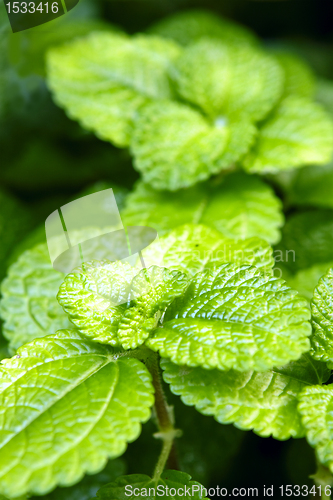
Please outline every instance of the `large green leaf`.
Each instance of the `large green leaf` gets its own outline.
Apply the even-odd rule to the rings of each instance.
[[[172,301],[176,297],[182,294],[187,286],[187,279],[184,274],[155,266],[140,271],[126,262],[93,261],[84,264],[66,277],[59,290],[58,300],[74,324],[78,327],[79,331],[96,341],[116,346],[120,345],[126,349],[133,349],[142,344],[157,325],[159,320],[165,309]]]
[[[139,109],[153,99],[169,99],[173,93],[168,77],[168,67],[171,61],[178,56],[180,50],[174,42],[157,38],[140,35],[132,39],[124,35],[100,32],[96,32],[85,38],[66,45],[52,49],[48,54],[48,82],[57,103],[64,108],[71,117],[80,121],[81,125],[93,131],[101,138],[112,142],[119,146],[128,146],[134,119]]]
[[[53,269],[46,244],[41,244],[22,254],[18,260],[10,267],[8,276],[3,282],[1,288],[2,295],[1,306],[1,316],[4,321],[3,330],[5,336],[9,341],[12,352],[24,344],[36,338],[51,334],[61,328],[69,328],[71,324],[67,316],[63,311],[56,298],[59,288],[64,278],[63,274]]]
[[[277,249],[281,252],[280,258],[289,270],[294,273],[300,270],[307,269],[315,265],[322,265],[327,264],[328,269],[329,263],[333,261],[333,210],[306,210],[306,211],[294,214],[288,219],[282,231],[282,240]]]
[[[313,335],[311,339],[312,343],[312,353],[315,358],[316,359],[328,362],[329,366],[333,369],[333,270],[331,267],[327,272],[320,280],[315,290],[311,304]]]
[[[212,183],[203,184],[192,188],[174,193],[156,191],[147,185],[139,182],[132,193],[126,199],[125,209],[122,213],[122,218],[127,225],[145,225],[154,227],[160,235],[165,232],[178,226],[189,223],[201,223],[219,230],[226,238],[243,239],[258,237],[275,244],[280,238],[279,228],[283,225],[283,216],[281,210],[281,203],[269,186],[256,177],[239,172],[227,176],[221,184],[216,186]]]
[[[174,14],[157,22],[149,28],[149,32],[163,37],[172,39],[183,45],[187,45],[194,42],[203,37],[209,37],[227,42],[241,42],[255,44],[259,42],[251,31],[240,25],[235,23],[228,19],[221,18],[217,14],[207,10],[199,9],[192,9]]]
[[[220,119],[213,123],[209,121],[199,112],[186,105],[169,101],[162,102],[155,102],[146,105],[137,118],[131,143],[131,149],[134,156],[134,166],[142,175],[144,180],[157,189],[165,189],[173,191],[189,186],[206,179],[224,169],[228,168],[248,151],[254,140],[256,129],[248,119],[237,117],[228,121]]]
[[[281,96],[283,88],[283,72],[280,66],[273,57],[257,49],[247,45],[219,43],[215,40],[206,39],[189,46],[175,63],[175,69],[173,73],[179,94],[188,101],[202,109],[208,116],[217,121],[236,115],[241,115],[243,120],[246,116],[253,120],[260,120],[271,110]]]
[[[20,349],[14,358],[4,361],[1,368],[0,445],[1,452],[0,465],[0,493],[13,497],[26,493],[45,494],[57,485],[71,485],[81,479],[84,473],[97,473],[104,467],[108,458],[117,457],[125,451],[126,443],[137,438],[141,428],[140,423],[148,420],[153,399],[153,389],[150,375],[144,365],[138,360],[119,357],[110,347],[93,343],[74,331],[64,330],[52,336],[37,340]]]
[[[226,262],[233,262],[239,264],[246,264],[253,265],[269,273],[275,263],[272,254],[272,249],[265,241],[258,238],[251,238],[237,241],[223,237],[219,232],[207,226],[195,224],[188,224],[177,228],[163,236],[145,249],[142,253],[146,265],[150,265],[156,263],[169,269],[180,270],[185,273],[193,275],[201,271],[207,266],[216,265]]]
[[[213,416],[219,422],[223,424],[233,423],[237,427],[244,430],[253,430],[262,437],[272,436],[277,439],[283,440],[292,437],[303,437],[304,431],[297,410],[297,395],[305,387],[312,384],[325,382],[328,378],[330,373],[323,363],[316,362],[305,354],[300,360],[289,364],[285,367],[272,370],[264,373],[248,372],[240,373],[233,370],[226,372],[215,370],[206,370],[202,368],[191,368],[184,366],[178,366],[166,359],[162,360],[161,365],[164,371],[163,376],[165,381],[170,384],[171,391],[180,396],[183,402],[187,405],[195,406],[200,413]]]
[[[333,152],[333,122],[327,113],[318,105],[307,100],[292,96],[284,99],[270,115],[260,128],[256,143],[244,162],[244,167],[251,172],[263,172],[267,173],[312,164],[325,164],[331,160]]]
[[[91,500],[100,488],[122,475],[126,472],[126,464],[122,458],[117,458],[119,459],[110,460],[105,467],[100,473],[92,475],[87,475],[77,484],[73,486],[64,488],[59,487],[47,495],[43,496],[43,500]],[[38,500],[35,496],[33,500]]]
[[[176,364],[225,370],[234,369],[240,371],[254,370],[263,371],[299,358],[301,354],[311,349],[308,337],[311,333],[310,316],[306,300],[297,296],[297,293],[286,286],[283,281],[263,274],[254,267],[246,266],[239,267],[234,264],[224,264],[217,268],[209,269],[196,275],[183,295],[173,301],[166,311],[163,321],[163,328],[157,328],[146,342],[151,349],[159,352],[161,356],[169,358]]]
[[[176,500],[180,500],[183,498],[191,498],[198,500],[205,498],[205,488],[197,482],[191,480],[191,476],[181,471],[170,471],[166,470],[160,477],[152,478],[146,475],[136,474],[126,476],[122,476],[118,478],[113,482],[100,489],[97,494],[97,499],[104,500],[124,500],[127,498],[132,499],[138,496],[143,499],[152,500],[162,497],[170,497]]]
[[[305,388],[299,396],[299,402],[298,409],[302,417],[302,422],[306,432],[307,439],[310,445],[316,449],[316,454],[320,462],[329,468],[333,474],[333,387],[331,383],[330,385],[309,387]]]

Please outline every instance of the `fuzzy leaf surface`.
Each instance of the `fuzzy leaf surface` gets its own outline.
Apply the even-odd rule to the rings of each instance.
[[[141,498],[149,500],[153,500],[162,497],[170,497],[176,500],[180,500],[183,498],[193,498],[197,500],[204,498],[201,494],[201,485],[197,482],[191,480],[191,476],[183,472],[179,471],[168,470],[163,472],[159,479],[153,479],[147,475],[137,474],[122,476],[118,478],[113,482],[105,486],[98,491],[97,496],[97,500],[125,500],[127,497],[131,499],[136,498],[136,494],[129,494],[124,487],[129,486],[129,491],[133,491],[135,488],[139,488]],[[182,494],[171,495],[163,494],[167,487],[170,489],[175,487],[176,491],[182,488],[183,490]],[[190,494],[185,493],[184,487],[190,490]],[[152,489],[149,495],[150,488],[155,489],[155,495]],[[161,489],[160,493],[157,489],[159,485]]]
[[[192,9],[186,11],[180,12],[163,19],[150,27],[148,32],[153,34],[174,40],[180,44],[185,46],[197,41],[201,38],[205,38],[209,37],[226,42],[231,42],[256,44],[258,41],[253,33],[249,30],[238,24],[234,23],[230,20],[219,17],[216,13],[201,9]]]
[[[254,141],[256,130],[249,120],[236,118],[229,121],[222,120],[212,124],[199,112],[186,105],[169,101],[163,103],[155,102],[146,105],[136,120],[131,143],[131,150],[134,156],[134,166],[142,175],[144,181],[150,184],[156,189],[173,191],[196,184],[227,168],[246,154]]]
[[[61,330],[56,335],[36,340],[20,349],[14,358],[3,361],[1,366],[0,445],[1,452],[0,465],[0,492],[10,497],[31,493],[42,495],[53,489],[56,485],[69,486],[81,479],[84,473],[97,473],[104,467],[108,458],[115,458],[125,451],[127,442],[135,440],[140,433],[141,423],[148,420],[154,398],[150,375],[144,365],[138,360],[118,357],[112,348],[91,342],[73,330]]]
[[[333,386],[333,384],[321,386],[319,385],[305,388],[299,396],[299,402],[298,409],[302,417],[302,422],[306,432],[307,441],[316,451],[319,461],[333,472]]]
[[[173,93],[168,76],[168,67],[171,61],[178,56],[180,50],[174,42],[162,39],[140,35],[131,39],[125,35],[100,32],[96,32],[85,38],[64,46],[52,49],[48,54],[48,82],[57,103],[65,109],[70,117],[79,121],[83,127],[93,131],[102,139],[108,140],[121,147],[128,146],[135,116],[142,106],[154,99],[170,99]]]
[[[63,274],[53,269],[46,244],[41,244],[22,254],[17,261],[10,267],[8,276],[3,282],[1,287],[2,297],[0,309],[1,317],[4,321],[3,332],[10,344],[10,349],[14,351],[24,344],[29,342],[36,338],[51,334],[60,329],[69,328],[73,326],[57,301],[56,296],[64,278]]]
[[[184,404],[194,406],[202,414],[212,416],[221,424],[227,424],[232,423],[237,427],[243,430],[251,430],[263,437],[272,436],[277,439],[284,440],[290,437],[301,437],[305,435],[297,409],[297,395],[304,387],[327,380],[330,373],[323,363],[316,362],[305,354],[300,360],[291,363],[286,367],[274,369],[263,373],[258,373],[251,371],[240,373],[233,370],[226,372],[174,365],[170,360],[162,359],[163,378],[170,386],[172,392],[180,396]]]
[[[263,274],[254,267],[246,266],[239,267],[234,264],[224,264],[216,268],[207,270],[196,275],[183,295],[175,300],[167,309],[163,322],[163,328],[157,328],[146,342],[151,349],[159,352],[162,357],[170,358],[172,362],[181,365],[228,370],[246,371],[250,370],[263,371],[299,358],[302,354],[310,349],[309,337],[311,333],[310,316],[306,300],[297,296],[297,293],[286,286],[283,281]]]
[[[166,307],[174,298],[183,293],[187,286],[187,279],[185,275],[176,271],[171,271],[154,266],[147,269],[140,270],[125,262],[93,261],[84,264],[66,277],[59,290],[58,297],[59,302],[74,324],[78,327],[79,331],[96,341],[128,349],[135,348],[143,343],[157,324],[159,319]]]
[[[280,201],[269,186],[259,179],[244,173],[236,173],[227,176],[223,183],[217,186],[207,183],[174,193],[162,191],[157,191],[142,182],[138,182],[133,192],[127,197],[125,207],[122,213],[122,218],[127,225],[145,225],[153,227],[158,231],[159,235],[178,226],[189,223],[204,224],[220,231],[225,237],[237,240],[258,237],[272,244],[278,242],[280,238],[280,233],[279,229],[283,223],[282,207]]]
[[[258,238],[251,238],[237,241],[223,237],[219,232],[207,226],[195,224],[188,224],[177,228],[162,237],[144,250],[142,253],[145,262],[149,264],[155,261],[160,263],[160,265],[169,269],[180,270],[187,274],[193,275],[201,271],[208,266],[216,265],[227,262],[233,262],[239,265],[244,264],[253,265],[265,272],[270,273],[274,263],[272,249],[265,241]]]
[[[320,106],[305,99],[292,96],[283,100],[268,117],[259,130],[256,143],[244,162],[245,169],[252,172],[268,173],[313,164],[325,164],[331,160],[333,151],[333,123],[330,117]]]
[[[215,120],[241,114],[242,118],[247,117],[254,121],[262,120],[276,103],[281,95],[283,88],[283,71],[275,59],[269,55],[248,45],[218,43],[216,40],[201,40],[185,49],[175,64],[174,76],[179,94],[185,99],[199,107],[210,117]]]

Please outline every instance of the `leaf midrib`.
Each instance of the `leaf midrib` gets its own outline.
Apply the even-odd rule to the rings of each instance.
[[[30,425],[64,397],[81,384],[97,373],[111,362],[115,362],[117,360],[113,359],[111,361],[110,357],[102,354],[94,354],[101,357],[106,356],[106,362],[101,365],[98,369],[92,369],[76,380],[75,384],[73,383],[66,387],[65,390],[47,405],[38,414],[28,421],[26,421],[19,431],[11,436],[0,445],[0,449],[2,449],[15,437],[26,429]],[[26,373],[30,372],[35,369],[41,365],[36,365],[28,369],[4,389],[3,393],[9,388],[15,385]],[[95,355],[92,353],[86,353],[80,354],[74,356],[70,356],[71,359],[91,355]],[[58,361],[63,358],[59,358],[55,359],[52,359],[41,364],[44,365],[54,362],[54,361]],[[0,474],[1,478],[4,474]]]

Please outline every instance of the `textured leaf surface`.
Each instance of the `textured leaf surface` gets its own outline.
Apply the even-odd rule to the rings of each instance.
[[[118,477],[122,475],[126,472],[126,465],[123,459],[119,458],[118,459],[110,460],[105,467],[100,473],[92,475],[87,475],[77,484],[73,486],[65,488],[57,488],[46,496],[43,496],[43,500],[91,500],[96,494],[99,489],[110,482],[115,480]]]
[[[59,302],[79,331],[96,341],[116,346],[121,345],[126,349],[134,348],[143,343],[150,333],[157,325],[159,319],[168,304],[185,290],[187,286],[187,279],[185,275],[176,271],[170,271],[154,266],[147,269],[140,270],[125,262],[92,261],[77,269],[66,277],[59,290],[58,297]]]
[[[151,337],[145,342],[149,347],[179,365],[199,366],[224,370],[234,369],[240,371],[254,370],[263,371],[299,358],[301,354],[309,350],[310,345],[308,337],[311,333],[311,328],[309,323],[310,315],[305,299],[298,297],[296,292],[287,287],[283,281],[261,273],[254,267],[244,266],[238,267],[233,264],[224,264],[217,268],[198,273],[192,280],[184,295],[175,300],[166,311],[162,328],[157,328]]]
[[[169,99],[173,94],[167,72],[170,61],[179,55],[179,48],[174,42],[153,37],[138,36],[132,39],[125,35],[97,32],[88,37],[50,51],[48,55],[48,82],[57,103],[66,109],[70,117],[79,120],[82,126],[94,131],[101,139],[109,140],[119,146],[128,145],[135,115],[140,108],[152,99]]]
[[[333,211],[329,210],[308,210],[303,212],[292,215],[287,221],[282,232],[282,239],[278,248],[282,250],[284,264],[292,272],[309,268],[315,265],[327,264],[328,269],[329,263],[333,261]]]
[[[306,432],[307,439],[310,445],[316,449],[316,453],[320,462],[329,468],[333,473],[333,386],[331,384],[324,386],[315,386],[305,388],[299,396],[299,401],[298,409],[302,417],[302,422]]]
[[[17,262],[10,267],[8,276],[2,283],[1,317],[4,321],[3,330],[5,337],[9,340],[11,351],[15,350],[24,344],[36,338],[51,334],[59,329],[68,328],[72,325],[68,318],[57,301],[56,296],[64,277],[62,273],[54,270],[51,264],[46,244],[41,244],[25,252],[21,255]]]
[[[316,359],[328,362],[329,366],[333,369],[333,270],[331,267],[327,272],[320,280],[315,290],[311,304],[313,335],[311,339],[312,343],[312,354]]]
[[[203,37],[209,37],[221,40],[227,42],[241,42],[254,44],[257,43],[257,39],[251,31],[229,20],[221,18],[214,12],[198,9],[194,9],[182,12],[179,12],[156,23],[150,27],[149,32],[163,37],[172,39],[183,45],[187,45],[194,42]]]
[[[294,55],[287,52],[275,53],[275,56],[282,67],[284,71],[285,82],[283,96],[297,96],[307,98],[312,98],[315,91],[315,77],[310,67],[299,58]]]
[[[274,264],[271,247],[264,241],[258,238],[253,238],[235,241],[224,237],[217,231],[207,226],[194,224],[189,224],[180,227],[165,235],[155,242],[142,252],[145,263],[150,265],[150,263],[159,262],[161,266],[171,269],[177,269],[187,274],[193,275],[201,271],[208,266],[216,265],[227,262],[233,262],[239,265],[244,264],[254,265],[269,274]]]
[[[283,87],[283,73],[279,64],[269,55],[247,45],[219,43],[215,40],[202,40],[185,49],[183,53],[176,62],[176,68],[174,74],[179,94],[188,101],[201,108],[207,115],[216,120],[220,118],[241,114],[255,120],[261,120],[275,104],[281,95]]]
[[[166,189],[172,191],[189,186],[206,179],[224,169],[228,168],[248,151],[254,140],[256,129],[247,119],[241,120],[237,118],[229,122],[222,120],[212,124],[199,112],[187,106],[175,102],[167,101],[162,103],[155,102],[145,106],[136,121],[131,144],[131,149],[134,156],[134,166],[142,175],[144,180],[157,189]]]
[[[105,466],[107,458],[117,457],[125,451],[126,443],[137,438],[141,430],[140,422],[145,422],[150,416],[150,407],[153,403],[153,390],[149,373],[142,363],[134,359],[117,358],[112,348],[91,342],[75,331],[63,330],[52,336],[37,340],[20,349],[17,356],[4,362],[1,367],[0,446],[1,451],[0,466],[0,492],[11,497],[26,493],[45,494],[57,485],[71,485],[81,479],[84,473],[97,473]]]
[[[302,437],[304,432],[297,409],[297,395],[306,386],[328,380],[329,373],[324,364],[316,362],[305,354],[300,360],[292,363],[280,369],[276,369],[263,373],[257,373],[252,371],[241,373],[231,370],[227,372],[182,366],[178,366],[165,359],[160,362],[164,371],[163,376],[165,381],[170,384],[171,391],[180,396],[183,402],[187,405],[195,406],[201,414],[213,416],[219,422],[223,424],[233,423],[237,427],[244,430],[253,430],[262,437],[272,436],[277,439],[283,440],[292,437]]]
[[[333,123],[328,114],[319,105],[297,97],[289,97],[283,100],[280,104],[264,123],[260,129],[255,146],[244,162],[245,169],[252,172],[275,172],[279,170],[288,169],[311,164],[325,164],[331,160],[333,151]]]
[[[258,178],[241,173],[236,173],[227,176],[223,183],[217,186],[210,183],[204,184],[174,193],[156,191],[147,185],[139,182],[132,193],[127,197],[125,208],[122,213],[122,218],[127,225],[145,225],[153,227],[158,231],[159,235],[180,225],[191,223],[201,223],[219,230],[226,237],[236,239],[245,239],[255,237],[261,238],[275,244],[280,238],[279,228],[283,225],[283,218],[280,201],[274,194],[271,188]]]
[[[164,471],[160,478],[155,480],[146,475],[136,474],[119,477],[113,482],[100,489],[97,494],[97,498],[103,500],[122,500],[136,498],[137,494],[142,498],[152,500],[161,497],[171,497],[172,499],[193,498],[197,500],[204,498],[201,494],[201,485],[197,482],[191,480],[191,476],[181,471]],[[180,494],[172,495],[166,493],[166,489],[176,488],[176,492],[180,489],[182,489]],[[161,489],[158,490],[158,485]],[[187,488],[185,493],[185,487]]]

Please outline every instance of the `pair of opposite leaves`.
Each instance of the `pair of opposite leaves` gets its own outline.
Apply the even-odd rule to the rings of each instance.
[[[58,300],[78,330],[95,341],[126,349],[134,349],[144,344],[177,364],[209,368],[264,371],[297,359],[310,348],[309,337],[311,330],[309,322],[310,317],[306,302],[280,280],[262,273],[254,267],[231,264],[212,265],[190,277],[184,273],[154,266],[139,272],[128,264],[119,262],[93,261],[67,276],[59,291]]]
[[[301,165],[328,163],[332,154],[333,125],[329,117],[312,99],[313,85],[308,85],[308,69],[288,54],[277,57],[251,45],[204,38],[185,48],[170,40],[144,34],[131,38],[123,34],[105,33],[94,33],[87,38],[76,41],[70,45],[51,50],[48,56],[48,82],[57,103],[66,109],[71,117],[77,119],[84,127],[94,131],[99,137],[122,147],[130,146],[134,159],[134,164],[143,176],[143,180],[157,189],[177,190],[204,180],[237,162],[250,172],[266,172],[293,168]]]

